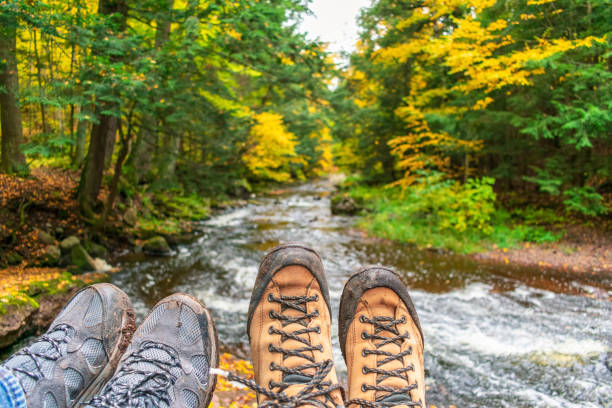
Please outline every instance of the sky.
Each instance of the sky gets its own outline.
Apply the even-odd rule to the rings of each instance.
[[[370,0],[313,0],[310,7],[313,12],[313,15],[305,17],[301,25],[301,30],[309,34],[310,39],[318,39],[329,43],[329,51],[337,53],[341,51],[350,52],[354,50],[354,46],[358,38],[358,28],[356,19],[361,8],[366,7],[370,4]]]

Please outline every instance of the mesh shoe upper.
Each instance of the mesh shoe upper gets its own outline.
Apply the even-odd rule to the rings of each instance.
[[[209,374],[211,366],[216,367],[218,361],[217,344],[214,324],[208,311],[203,305],[191,297],[181,294],[175,294],[159,302],[136,331],[129,346],[119,364],[117,371],[101,392],[88,403],[89,407],[131,406],[182,407],[191,408],[206,407],[210,400],[215,383],[215,377]]]
[[[122,291],[110,284],[96,284],[82,290],[71,299],[52,323],[48,331],[37,339],[30,345],[20,350],[3,363],[4,367],[12,371],[19,380],[25,393],[28,405],[33,407],[58,408],[74,406],[97,391],[102,380],[107,379],[112,372],[133,330],[133,312],[128,298]]]

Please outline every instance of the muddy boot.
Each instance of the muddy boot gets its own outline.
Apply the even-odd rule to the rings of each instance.
[[[207,408],[216,384],[216,377],[210,373],[210,368],[218,366],[217,336],[213,320],[207,308],[194,298],[184,294],[174,294],[160,301],[152,310],[136,331],[128,348],[120,361],[116,372],[100,393],[85,406],[92,407],[114,407]]]
[[[287,244],[273,249],[262,261],[252,294],[248,317],[248,330],[256,382],[249,381],[230,375],[231,380],[238,381],[257,391],[259,407],[343,407],[343,400],[333,364],[330,332],[331,318],[327,284],[321,260],[314,251],[298,244]]]
[[[339,322],[339,333],[341,349],[348,368],[349,398],[346,405],[374,408],[379,407],[426,407],[425,400],[423,350],[423,337],[417,313],[404,285],[396,274],[390,270],[382,267],[371,266],[362,269],[349,280],[345,286],[341,300]]]
[[[78,406],[83,401],[92,397],[112,375],[122,354],[129,342],[134,329],[134,315],[131,304],[126,294],[114,285],[104,283],[93,285],[79,291],[66,305],[52,323],[48,331],[37,339],[29,346],[21,349],[1,365],[10,371],[19,381],[26,397],[27,406],[57,408]]]

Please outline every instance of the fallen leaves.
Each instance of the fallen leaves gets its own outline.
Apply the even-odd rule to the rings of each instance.
[[[252,390],[238,388],[221,376],[218,376],[216,389],[210,405],[211,408],[249,408],[256,407],[256,395]],[[228,353],[224,353],[220,355],[219,369],[241,375],[250,379],[254,378],[253,366],[249,361],[238,359]]]

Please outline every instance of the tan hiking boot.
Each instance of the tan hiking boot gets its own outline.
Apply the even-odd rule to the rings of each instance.
[[[340,343],[348,371],[349,397],[346,405],[358,405],[369,408],[388,407],[426,407],[425,400],[423,352],[423,337],[416,311],[404,285],[395,273],[383,267],[371,266],[362,269],[347,282],[342,295],[340,307],[339,330]]]
[[[262,261],[252,294],[248,317],[248,329],[256,383],[230,376],[232,380],[239,381],[257,391],[259,407],[339,407],[344,405],[332,358],[331,323],[328,288],[321,260],[314,251],[299,244],[287,244],[273,249]]]

